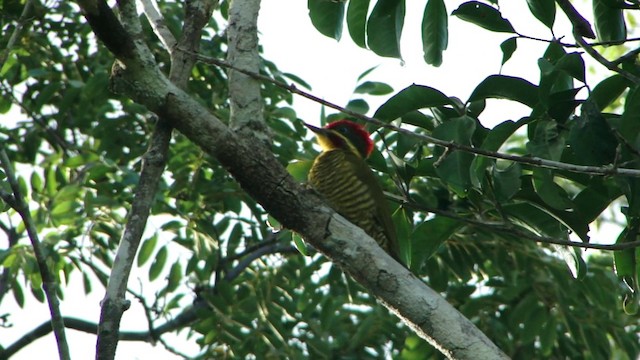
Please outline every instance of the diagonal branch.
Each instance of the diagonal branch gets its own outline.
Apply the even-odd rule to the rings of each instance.
[[[245,191],[286,227],[301,234],[308,242],[340,266],[360,283],[418,334],[438,348],[446,357],[464,359],[491,358],[507,358],[486,336],[444,299],[382,250],[372,238],[329,208],[318,196],[305,189],[293,179],[265,143],[254,138],[231,130],[196,100],[170,82],[156,67],[144,66],[136,63],[144,59],[125,59],[132,64],[114,75],[117,79],[128,79],[118,89],[168,120],[174,127],[224,166]],[[100,39],[103,28],[96,32],[94,26],[103,26],[99,17],[89,22]],[[126,53],[117,48],[115,54]]]
[[[52,327],[56,338],[59,356],[61,360],[66,360],[70,359],[70,355],[68,345],[66,338],[64,321],[61,314],[59,300],[57,296],[58,284],[47,264],[47,258],[45,250],[42,246],[38,236],[38,232],[31,216],[29,208],[22,194],[11,163],[4,148],[0,148],[0,164],[5,173],[10,186],[13,192],[14,208],[21,217],[25,226],[28,235],[31,241],[36,260],[42,280],[42,286],[46,296],[51,316],[50,323]]]
[[[169,53],[177,45],[177,41],[173,34],[167,26],[165,21],[162,15],[159,11],[157,4],[155,0],[141,0],[144,12],[149,22],[151,27],[156,35]]]
[[[120,242],[107,287],[105,297],[101,304],[101,313],[98,331],[96,359],[114,359],[119,335],[119,327],[123,312],[129,307],[129,303],[125,298],[128,280],[134,258],[141,240],[155,195],[167,160],[169,144],[171,137],[171,127],[159,121],[150,140],[150,146],[143,158],[143,163],[139,181],[135,191],[135,195]]]
[[[579,34],[575,34],[575,38],[578,45],[594,59],[605,67],[610,70],[618,73],[634,83],[636,85],[640,85],[640,78],[634,74],[623,69],[619,66],[619,63],[612,62],[608,60],[597,51],[590,45],[585,42]]]

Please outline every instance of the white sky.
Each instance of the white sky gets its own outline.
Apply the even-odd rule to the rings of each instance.
[[[448,95],[457,97],[464,101],[486,76],[499,73],[502,54],[497,46],[511,34],[496,34],[464,22],[454,17],[449,18],[449,49],[445,52],[443,64],[439,69],[426,65],[422,59],[422,48],[419,36],[422,13],[426,0],[407,0],[407,13],[402,46],[403,60],[381,58],[366,50],[360,49],[352,43],[345,27],[341,43],[320,35],[313,27],[307,15],[306,0],[263,0],[259,21],[260,37],[265,57],[275,63],[281,71],[296,74],[313,86],[313,94],[340,105],[345,105],[351,97],[359,75],[369,67],[380,66],[365,79],[385,82],[393,86],[396,92],[413,83],[434,87]],[[15,326],[11,329],[0,329],[1,344],[7,346],[25,333],[49,318],[48,305],[38,303],[26,293],[26,311],[17,309],[10,293],[4,298],[0,314],[10,313]],[[72,278],[71,287],[65,290],[66,298],[62,303],[62,314],[98,322],[99,304],[104,292],[97,283],[89,297],[83,294],[80,275],[76,272]],[[534,83],[538,82],[539,75],[537,61],[547,44],[518,39],[518,50],[502,70],[503,74],[522,77]],[[529,14],[525,1],[502,1],[501,5],[503,14],[521,33],[538,37],[551,38],[548,30]],[[510,119],[517,120],[531,111],[521,105],[506,101],[490,101],[481,117],[483,125],[488,126]],[[154,347],[141,342],[119,342],[117,359],[176,359],[160,345]],[[95,336],[67,329],[72,358],[77,359],[93,358],[95,351]],[[47,353],[49,358],[58,358],[53,334],[34,342],[12,359],[21,360],[32,359]],[[123,316],[121,330],[145,330],[146,321],[141,308],[132,298],[132,306]],[[295,97],[294,107],[301,119],[316,124],[320,116],[320,106],[300,97]],[[193,341],[184,341],[186,331],[182,331],[179,343],[172,334],[163,336],[168,342],[185,353],[195,355],[198,348]],[[564,33],[557,30],[556,35],[568,35],[567,21],[559,11],[555,27],[565,29]],[[146,281],[146,268],[133,273],[130,282],[132,289],[140,288],[136,272],[141,274],[142,281]],[[368,99],[373,112],[388,96]],[[447,1],[448,14],[465,1]]]

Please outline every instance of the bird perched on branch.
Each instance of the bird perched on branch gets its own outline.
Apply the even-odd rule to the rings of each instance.
[[[400,262],[397,238],[390,211],[381,187],[366,161],[373,149],[373,143],[368,132],[360,125],[348,120],[341,120],[330,123],[322,129],[305,123],[310,130],[314,132],[323,152],[316,158],[310,170],[308,177],[309,184],[317,191],[324,196],[332,208],[351,222],[361,228],[379,244],[387,253]]]

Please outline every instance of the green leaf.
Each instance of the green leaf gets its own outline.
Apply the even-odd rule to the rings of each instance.
[[[347,109],[354,112],[362,114],[366,114],[369,110],[369,106],[367,102],[363,99],[352,99],[354,100],[350,100],[348,104],[346,105],[346,109]]]
[[[566,145],[564,134],[561,129],[558,129],[558,125],[555,121],[549,120],[540,120],[530,124],[533,130],[530,129],[530,140],[526,145],[527,150],[534,156],[552,160],[559,161]]]
[[[463,20],[474,24],[491,31],[498,32],[516,33],[515,30],[509,21],[502,17],[501,13],[495,8],[480,2],[474,1],[470,1],[460,5],[460,6],[451,13]]]
[[[621,119],[619,131],[628,142],[638,147],[638,142],[640,130],[640,87],[637,86],[629,91],[625,100],[624,112]]]
[[[138,254],[137,261],[137,266],[140,267],[144,265],[152,255],[154,250],[157,243],[158,237],[156,233],[149,238],[143,241]]]
[[[301,182],[305,182],[310,169],[313,164],[313,160],[309,160],[305,161],[295,161],[287,165],[287,170],[295,180]]]
[[[175,291],[180,284],[182,280],[183,276],[183,271],[180,262],[175,262],[172,266],[168,277],[167,290],[168,291],[170,292]]]
[[[520,127],[528,123],[531,119],[527,118],[523,118],[516,122],[510,121],[505,121],[499,124],[489,131],[480,147],[482,149],[495,152],[499,150],[508,138],[512,136]],[[478,156],[473,161],[471,169],[471,179],[474,186],[481,188],[482,180],[485,171],[489,165],[494,163],[495,160],[486,157]]]
[[[374,115],[375,118],[388,122],[396,119],[412,111],[425,108],[441,106],[451,104],[451,100],[440,91],[427,86],[417,85],[412,85],[402,90],[392,97],[379,108]]]
[[[556,9],[556,5],[554,0],[527,0],[527,4],[532,14],[540,21],[546,26],[551,30],[555,21]]]
[[[367,24],[367,36],[369,48],[375,53],[384,57],[392,57],[401,58],[400,47],[400,40],[404,24],[405,10],[405,0],[378,0],[373,9],[369,17]]]
[[[355,44],[362,48],[366,48],[366,23],[370,1],[371,0],[349,0],[346,17],[348,30],[351,37]]]
[[[622,250],[614,251],[614,270],[619,279],[634,279],[637,259],[636,258],[634,249]],[[634,236],[629,237],[629,227],[626,227],[619,235],[616,241],[616,244],[622,244],[634,240]],[[636,288],[639,284],[635,284]]]
[[[607,0],[593,0],[592,3],[597,37],[600,42],[605,42],[623,43],[626,39],[627,33],[623,10],[619,8],[609,6]]]
[[[399,207],[392,215],[392,219],[396,228],[397,238],[399,242],[398,246],[399,256],[402,263],[411,265],[412,257],[412,242],[408,240],[413,230],[413,223],[411,220],[411,213],[404,207]]]
[[[503,55],[501,64],[503,65],[510,59],[517,48],[517,38],[515,37],[511,37],[501,43],[500,47],[502,51]]]
[[[297,250],[304,256],[310,256],[308,249],[306,244],[300,235],[294,232],[292,232],[292,239]]]
[[[39,174],[35,171],[34,170],[31,174],[30,182],[32,191],[38,193],[42,192],[44,188],[44,183],[42,179]]]
[[[342,1],[312,0],[308,0],[308,8],[311,21],[314,26],[320,33],[333,39],[340,40],[342,32],[343,23],[346,3]]]
[[[425,63],[436,66],[441,66],[443,59],[443,51],[447,49],[448,43],[448,16],[445,4],[443,0],[428,0],[424,11],[422,25],[422,38],[424,57]]]
[[[92,284],[91,280],[86,272],[83,272],[82,275],[83,280],[83,284],[84,294],[87,295],[92,292]]]
[[[528,175],[521,176],[522,184],[521,189],[515,197],[517,199],[526,201],[528,205],[534,206],[537,210],[527,209],[523,210],[519,208],[526,215],[522,220],[541,230],[549,236],[567,239],[568,237],[567,229],[573,231],[584,242],[589,242],[589,224],[578,212],[577,214],[573,205],[571,209],[565,211],[548,205],[540,196],[533,184],[532,176]],[[559,199],[555,201],[564,201]]]
[[[572,207],[572,204],[567,195],[566,191],[563,189],[553,181],[553,173],[549,170],[536,168],[533,172],[533,182],[536,192],[545,203],[554,208],[559,209],[568,209]]]
[[[227,256],[233,256],[242,239],[243,235],[243,231],[242,224],[236,223],[231,231],[228,238],[227,245]]]
[[[415,271],[419,270],[428,259],[437,251],[439,247],[462,227],[462,223],[446,217],[437,216],[432,219],[426,221],[417,226],[411,234],[410,241],[411,241],[412,257],[411,269]]]
[[[436,173],[444,181],[460,196],[465,196],[468,189],[471,185],[470,169],[474,156],[467,152],[456,150],[450,153],[439,150],[434,154],[445,157],[437,159],[435,166]],[[472,136],[475,130],[476,124],[475,120],[469,117],[464,116],[458,118],[452,119],[438,126],[433,132],[433,136],[440,139],[453,142],[464,145],[470,145]]]
[[[354,93],[366,94],[375,95],[385,95],[393,92],[393,88],[389,85],[385,83],[380,82],[366,81],[356,87]]]
[[[154,259],[149,269],[149,281],[153,281],[159,277],[166,263],[167,259],[168,251],[166,245],[159,250]]]
[[[523,104],[533,109],[538,102],[538,87],[535,85],[521,78],[502,75],[491,75],[484,80],[475,88],[468,101],[468,102],[491,98],[506,99],[515,101]]]
[[[621,75],[616,74],[598,83],[589,95],[588,101],[595,103],[599,111],[602,111],[610,105],[623,94],[622,93],[631,85],[629,80]]]
[[[3,96],[4,97],[0,97],[0,114],[4,114],[8,113],[11,109],[13,105],[12,101],[8,98]]]
[[[588,101],[582,104],[581,115],[575,119],[570,130],[568,142],[578,164],[599,166],[613,163],[615,159],[617,150],[618,142],[611,128],[594,103]]]
[[[12,281],[11,284],[11,288],[14,298],[16,302],[20,308],[24,308],[25,300],[23,289],[21,285],[16,281]]]
[[[496,167],[493,168],[492,175],[494,182],[496,196],[498,200],[505,201],[510,199],[520,190],[522,169],[519,163],[512,163],[505,169],[501,170]]]
[[[585,81],[585,64],[580,53],[572,52],[574,53],[569,53],[562,57],[555,65],[557,70],[560,70],[565,72],[572,77],[584,83]]]
[[[540,348],[542,356],[550,356],[556,343],[559,332],[557,328],[557,321],[555,316],[547,316],[547,323],[545,324],[543,329],[540,333]]]

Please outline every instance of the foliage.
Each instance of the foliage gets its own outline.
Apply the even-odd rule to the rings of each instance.
[[[539,81],[534,84],[514,75],[496,74],[478,84],[466,103],[427,85],[413,85],[394,93],[389,85],[362,76],[346,108],[433,138],[492,153],[500,151],[522,156],[523,161],[499,160],[458,148],[444,148],[395,130],[377,128],[375,138],[379,149],[370,160],[386,189],[402,198],[393,215],[412,271],[443,295],[513,358],[636,358],[640,350],[638,343],[638,249],[594,253],[531,241],[549,238],[567,242],[571,233],[589,244],[589,232],[611,208],[625,223],[616,243],[636,242],[640,219],[640,179],[615,173],[618,168],[640,170],[640,85],[626,74],[640,76],[636,56],[621,57],[621,71],[593,85],[587,81],[584,53],[554,37],[556,9],[553,1],[528,0],[528,10],[550,30],[547,49],[538,60]],[[163,224],[143,241],[136,266],[148,267],[148,281],[159,290],[149,302],[158,306],[152,320],[156,326],[201,303],[197,320],[187,325],[201,349],[201,357],[336,358],[378,358],[391,355],[405,359],[439,358],[437,351],[415,336],[352,280],[310,248],[306,257],[288,247],[295,235],[279,226],[216,162],[179,134],[174,135],[166,170],[151,214]],[[48,265],[64,284],[74,272],[82,273],[86,292],[102,290],[90,280],[97,276],[104,286],[123,229],[155,116],[138,104],[108,92],[112,55],[96,42],[75,4],[64,1],[35,6],[30,22],[31,32],[12,48],[0,70],[0,112],[17,117],[15,124],[0,124],[1,145],[20,172],[20,181],[48,257]],[[308,0],[310,20],[320,33],[340,40],[344,22],[353,42],[380,55],[400,58],[405,12],[405,0],[360,0],[340,1]],[[424,60],[438,67],[448,44],[448,21],[467,21],[485,30],[511,35],[502,45],[503,64],[510,59],[523,35],[502,15],[496,1],[463,3],[449,16],[445,0],[427,0],[421,30]],[[303,173],[316,153],[293,106],[292,93],[267,81],[261,85],[266,123],[273,132],[273,153],[294,172]],[[21,307],[27,295],[43,301],[42,282],[24,226],[3,196],[1,226],[8,238],[0,251],[1,289],[11,293]],[[193,70],[188,90],[222,119],[229,119],[227,76],[223,69],[200,63]],[[618,1],[592,0],[597,39],[626,52],[628,10],[617,8]],[[203,35],[203,54],[216,58],[225,58],[228,3],[223,0]],[[480,123],[488,99],[505,99],[523,104],[532,110],[527,118],[507,120],[490,129]],[[178,33],[182,20],[181,3],[160,1],[160,7],[169,28]],[[14,30],[23,8],[5,0],[0,24],[5,34]],[[304,81],[265,60],[260,72],[284,83],[294,81],[305,87]],[[160,43],[151,43],[159,64],[170,61]],[[381,107],[369,112],[370,96],[389,97]],[[571,165],[581,165],[611,170],[604,177]],[[553,161],[561,166],[542,167],[531,158]],[[143,19],[145,39],[155,39],[148,23]],[[244,268],[246,261],[262,248],[264,254]],[[7,194],[11,189],[2,181],[0,189]],[[330,114],[326,121],[345,114]]]

